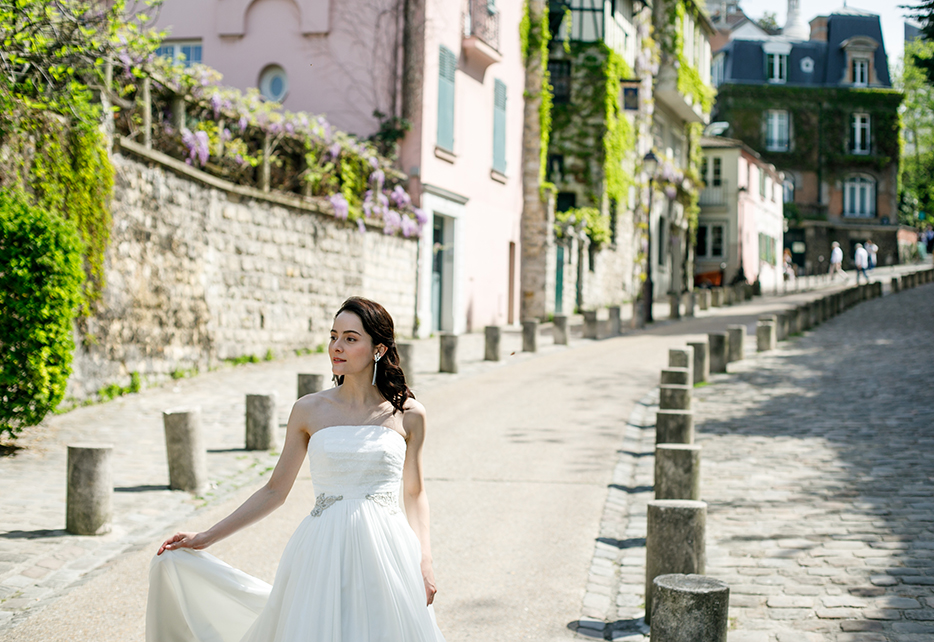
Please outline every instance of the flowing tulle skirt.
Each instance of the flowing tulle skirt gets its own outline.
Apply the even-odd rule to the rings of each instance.
[[[366,499],[345,499],[304,520],[286,546],[272,587],[203,552],[186,550],[168,551],[153,559],[150,570],[150,589],[147,616],[147,642],[444,642],[431,607],[427,607],[424,585],[420,571],[420,545],[403,514]]]

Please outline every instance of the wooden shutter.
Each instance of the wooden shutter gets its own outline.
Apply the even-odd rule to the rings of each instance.
[[[438,106],[437,146],[453,153],[454,149],[454,118],[456,57],[453,52],[442,45],[440,51]]]
[[[496,78],[494,88],[494,108],[493,131],[493,169],[498,172],[505,174],[506,168],[506,84]]]

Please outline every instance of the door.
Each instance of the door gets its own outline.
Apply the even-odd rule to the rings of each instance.
[[[433,221],[432,269],[431,292],[431,305],[432,317],[431,328],[433,332],[439,332],[442,327],[443,296],[444,264],[444,218],[435,214]]]

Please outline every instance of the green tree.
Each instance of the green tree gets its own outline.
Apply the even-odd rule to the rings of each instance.
[[[918,224],[917,211],[925,211],[929,217],[934,211],[934,184],[929,180],[934,171],[934,88],[926,73],[934,64],[934,42],[923,40],[906,43],[901,73],[896,80],[896,87],[904,93],[902,120],[905,141],[904,152],[900,162],[901,182],[902,222],[909,224]]]
[[[934,0],[917,0],[913,4],[899,5],[900,8],[909,10],[907,17],[911,18],[917,21],[921,24],[921,30],[924,38],[929,41],[934,41]],[[915,60],[915,65],[923,70],[930,82],[934,82],[934,59],[928,58]],[[906,46],[906,60],[908,56]]]
[[[757,25],[769,34],[777,34],[782,30],[777,21],[777,14],[774,12],[770,12],[766,11],[761,18],[757,21]]]
[[[36,424],[62,400],[69,374],[73,348],[72,323],[81,299],[82,269],[82,245],[74,225],[57,214],[43,211],[29,205],[24,194],[1,190],[0,195],[0,436],[15,437],[24,427]]]

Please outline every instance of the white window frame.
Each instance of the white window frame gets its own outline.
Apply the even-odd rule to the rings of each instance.
[[[843,216],[858,218],[872,218],[876,216],[876,182],[872,177],[864,175],[852,175],[844,183],[843,199],[844,203]]]
[[[722,222],[712,222],[708,223],[702,223],[698,226],[706,228],[705,237],[706,243],[701,254],[701,248],[696,248],[696,258],[705,260],[722,259],[726,257],[727,253],[727,224]],[[721,240],[721,253],[717,255],[712,255],[713,243],[713,228],[720,228]]]
[[[790,146],[790,116],[788,110],[767,110],[766,115],[766,150],[776,152],[785,152],[789,150]]]
[[[850,151],[854,154],[859,154],[863,155],[870,154],[871,148],[871,116],[866,113],[854,113],[851,118],[852,146]]]
[[[870,62],[868,58],[858,57],[853,57],[853,86],[864,87],[868,86],[869,82],[869,76]]]
[[[768,82],[775,84],[782,84],[787,82],[788,70],[788,54],[778,53],[766,53]]]
[[[168,40],[161,43],[158,49],[163,51],[158,55],[168,57],[166,49],[172,48],[171,59],[172,63],[181,62],[182,48],[187,47],[197,47],[201,48],[201,57],[197,60],[191,60],[186,58],[183,63],[186,68],[194,64],[200,64],[203,59],[203,45],[202,40]]]
[[[724,80],[725,64],[725,53],[719,53],[714,58],[711,67],[711,77],[712,85],[716,87],[720,86]]]

